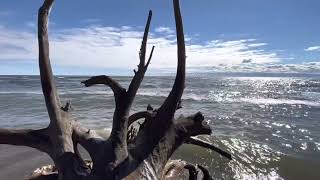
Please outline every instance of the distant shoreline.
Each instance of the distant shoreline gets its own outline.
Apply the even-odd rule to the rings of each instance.
[[[319,73],[311,72],[260,72],[209,72],[207,71],[203,72],[199,71],[199,72],[190,71],[186,73],[188,74],[186,75],[196,76],[209,76],[213,75],[231,77],[320,77],[320,71]],[[148,72],[145,77],[170,77],[174,78],[175,74],[174,70],[173,72],[166,72],[148,74]],[[73,75],[67,74],[56,74],[55,77],[88,77],[98,75],[96,74],[84,74],[80,75],[74,74]],[[6,77],[4,76],[13,77],[11,76],[20,77],[26,76],[31,77],[36,77],[40,75],[36,74],[16,74],[18,75],[12,74],[0,74],[0,76]],[[106,74],[115,77],[131,77],[134,75],[132,74],[108,74],[108,71],[102,74]]]

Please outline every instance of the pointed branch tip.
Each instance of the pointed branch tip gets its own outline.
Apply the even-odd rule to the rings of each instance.
[[[145,66],[146,69],[149,65],[151,61],[155,47],[156,46],[153,46],[150,53],[149,58],[146,65]]]

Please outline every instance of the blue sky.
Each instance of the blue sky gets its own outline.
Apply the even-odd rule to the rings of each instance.
[[[270,0],[266,1],[252,0],[204,0],[200,1],[185,0],[181,2],[187,45],[188,67],[193,70],[200,70],[207,69],[217,71],[298,72],[320,72],[320,26],[318,22],[320,18],[320,0],[314,0]],[[121,74],[132,73],[132,69],[138,64],[138,52],[147,15],[149,9],[153,9],[153,16],[149,46],[154,45],[156,46],[153,60],[150,69],[155,72],[162,72],[155,70],[175,68],[176,62],[176,54],[173,11],[171,0],[139,0],[139,2],[131,0],[106,1],[98,0],[92,1],[56,0],[50,20],[51,60],[56,74]],[[36,23],[37,11],[43,0],[22,1],[14,0],[2,0],[0,4],[0,74],[38,74],[37,63],[37,54]]]

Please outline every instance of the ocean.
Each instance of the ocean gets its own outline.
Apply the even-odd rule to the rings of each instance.
[[[180,158],[195,163],[203,164],[208,167],[214,178],[219,179],[320,179],[320,173],[320,75],[306,75],[288,76],[276,75],[234,74],[228,75],[218,74],[187,75],[186,89],[182,99],[182,109],[178,110],[176,114],[190,115],[199,111],[203,113],[213,130],[212,135],[200,137],[233,154],[233,160],[229,161],[212,151],[189,145],[184,145],[175,153],[173,158]],[[38,76],[0,76],[0,128],[36,128],[45,127],[49,122]],[[72,117],[78,120],[87,127],[102,131],[110,129],[114,106],[114,98],[111,90],[104,86],[84,87],[80,82],[89,77],[73,76],[57,76],[56,80],[60,96],[63,102],[72,101]],[[175,77],[169,76],[145,77],[136,97],[131,113],[145,109],[149,103],[154,107],[159,107],[170,91]],[[129,86],[130,77],[114,77],[125,87]]]

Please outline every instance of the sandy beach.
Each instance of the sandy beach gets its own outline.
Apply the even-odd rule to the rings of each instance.
[[[0,145],[0,180],[23,180],[27,178],[34,170],[45,165],[54,164],[50,158],[47,154],[34,149],[22,146]],[[90,159],[89,155],[86,152],[80,145],[79,150],[82,156],[86,159]]]
[[[0,145],[0,180],[23,180],[30,175],[33,170],[44,165],[52,164],[52,160],[44,153],[31,148],[24,147],[20,146]],[[279,172],[280,176],[285,179],[295,180],[302,179],[317,179],[319,176],[319,171],[316,170],[320,162],[316,158],[312,161],[306,161],[286,156],[282,156],[282,161],[278,162]],[[84,152],[82,148],[78,148],[84,157],[88,158],[88,155]],[[179,152],[180,156],[187,149],[183,148]],[[174,157],[175,160],[181,158],[179,155]]]
[[[52,163],[51,159],[44,153],[33,149],[32,148],[12,146],[6,145],[0,145],[0,179],[3,180],[22,180],[26,178],[32,171],[39,167],[43,165],[50,164]]]

